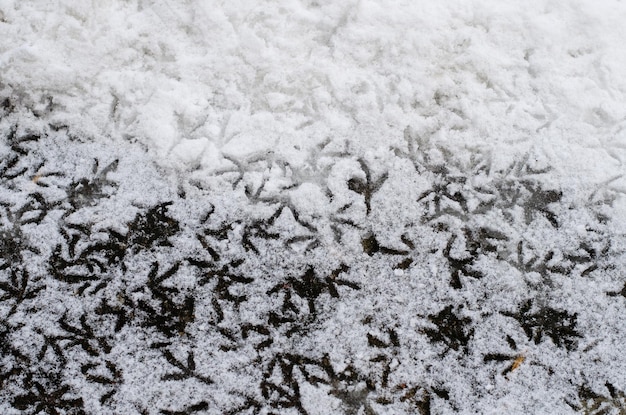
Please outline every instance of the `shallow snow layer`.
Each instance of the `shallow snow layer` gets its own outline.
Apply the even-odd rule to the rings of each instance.
[[[509,150],[539,143],[554,163],[582,177],[608,178],[623,161],[626,80],[622,72],[626,64],[624,15],[626,6],[622,1],[533,2],[455,2],[360,1],[356,2],[254,1],[211,2],[207,1],[2,1],[1,51],[2,82],[34,96],[40,106],[54,106],[59,119],[88,134],[120,136],[145,144],[160,162],[211,172],[228,165],[223,156],[244,157],[272,152],[296,165],[304,163],[311,149],[328,139],[346,144],[356,154],[374,148],[402,147],[404,129],[410,125],[418,134],[467,146]],[[579,157],[582,151],[590,156],[582,163]]]
[[[270,1],[26,1],[0,1],[0,413],[246,414],[555,413],[620,413],[626,410],[626,360],[620,350],[626,334],[625,228],[626,92],[626,4],[619,1],[534,2]]]

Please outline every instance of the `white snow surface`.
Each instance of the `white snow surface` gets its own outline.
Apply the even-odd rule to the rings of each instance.
[[[295,164],[303,164],[311,148],[328,139],[344,142],[356,153],[403,145],[403,130],[411,125],[417,133],[469,147],[486,146],[499,152],[536,144],[562,169],[562,175],[596,179],[608,178],[624,161],[626,68],[625,28],[626,4],[621,1],[418,1],[139,1],[3,0],[0,4],[0,67],[3,83],[26,91],[45,103],[47,95],[61,112],[59,118],[88,134],[121,137],[144,144],[161,164],[212,172],[226,165],[224,156],[244,157],[271,151]]]
[[[0,175],[0,335],[0,411],[5,414],[36,413],[36,382],[48,389],[68,385],[59,414],[403,414],[504,413],[515,414],[624,413],[626,409],[626,277],[626,2],[618,0],[528,1],[275,0],[247,1],[155,0],[0,0]],[[132,227],[144,227],[150,212],[158,212],[156,239],[148,242]],[[97,335],[87,343],[70,340],[86,323]],[[188,299],[193,298],[193,314],[174,314]],[[25,276],[36,292],[16,289]],[[106,315],[102,303],[116,311]]]

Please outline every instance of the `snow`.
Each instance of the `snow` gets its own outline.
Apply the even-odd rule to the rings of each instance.
[[[355,0],[341,2],[297,0],[274,1],[0,0],[0,413],[37,413],[42,390],[59,401],[45,412],[104,414],[241,413],[280,414],[495,413],[620,413],[626,409],[626,360],[619,351],[626,334],[626,281],[622,274],[626,236],[626,48],[626,4],[618,0],[556,2]]]

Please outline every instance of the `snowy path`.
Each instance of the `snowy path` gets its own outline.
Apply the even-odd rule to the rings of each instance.
[[[509,413],[513,414],[622,413],[626,410],[626,276],[626,104],[626,4],[619,1],[515,2],[287,1],[241,2],[112,0],[99,2],[0,0],[0,413],[133,414],[388,414]]]

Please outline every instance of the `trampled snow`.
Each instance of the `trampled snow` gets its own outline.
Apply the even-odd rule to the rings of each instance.
[[[626,338],[625,218],[626,101],[626,4],[617,0],[557,2],[263,1],[0,1],[0,394],[1,413],[178,414],[621,413],[626,410],[626,361],[621,350]]]

